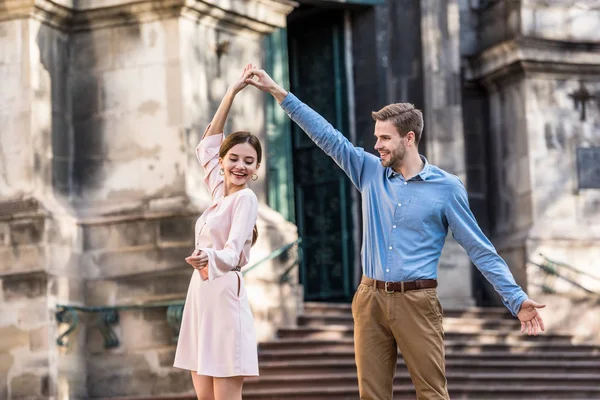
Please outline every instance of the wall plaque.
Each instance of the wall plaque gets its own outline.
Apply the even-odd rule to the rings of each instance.
[[[584,148],[576,148],[576,157],[578,181],[578,189],[587,189],[591,188],[600,189],[600,147],[588,147]]]

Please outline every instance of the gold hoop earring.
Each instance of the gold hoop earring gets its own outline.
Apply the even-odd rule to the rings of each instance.
[[[258,175],[255,173],[253,173],[251,178],[254,182],[255,181],[258,179]]]
[[[224,174],[224,169],[220,169],[219,174],[219,175],[223,176]]]

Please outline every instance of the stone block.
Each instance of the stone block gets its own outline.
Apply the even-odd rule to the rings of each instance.
[[[103,113],[117,110],[121,113],[139,111],[144,104],[155,103],[157,108],[164,108],[166,101],[166,66],[160,65],[150,65],[148,66],[115,70],[103,74],[100,80],[101,98],[101,105]]]
[[[0,113],[11,114],[26,111],[25,101],[28,97],[22,84],[23,80],[21,68],[17,65],[4,65],[0,64],[0,74],[3,78],[3,89],[0,93]],[[4,50],[7,47],[3,47]]]
[[[0,248],[0,275],[3,275],[15,273],[23,273],[43,270],[45,265],[45,259],[43,247],[39,246],[18,246],[20,247],[4,248]]]
[[[154,293],[157,295],[174,295],[179,294],[183,298],[184,298],[188,288],[192,273],[191,265],[186,264],[176,272],[172,272],[168,279],[157,280],[154,285]]]
[[[33,244],[39,243],[43,237],[44,231],[44,219],[36,219],[34,220],[20,220],[10,224],[11,244],[16,246],[20,245]]]
[[[9,372],[13,366],[14,361],[14,357],[9,352],[5,351],[0,351],[0,399],[8,399],[8,376]]]
[[[49,369],[50,365],[49,355],[47,346],[45,349],[39,348],[40,351],[34,354],[30,354],[20,360],[20,362],[24,370],[31,371],[44,371]]]
[[[157,229],[155,221],[131,221],[116,224],[96,225],[88,225],[83,227],[83,250],[114,249],[155,244],[156,240]]]
[[[39,398],[49,395],[49,377],[36,375],[30,373],[26,373],[12,378],[10,382],[11,397],[18,399],[21,398],[32,398],[30,397]]]
[[[11,275],[3,277],[4,301],[12,301],[24,299],[31,299],[45,296],[47,292],[47,275],[43,272],[37,272],[33,273]]]
[[[172,367],[173,365],[174,360],[175,356],[175,346],[165,348],[157,349],[156,352],[158,356],[159,366],[164,367]]]
[[[15,348],[29,345],[29,331],[20,329],[13,325],[10,326],[0,327],[0,338],[3,338],[0,341],[0,354],[7,352]]]
[[[136,353],[130,353],[126,354],[103,354],[89,359],[88,368],[88,393],[90,397],[124,396],[129,395],[138,395],[150,394],[157,377],[153,372],[144,354]]]
[[[53,157],[71,157],[71,149],[70,126],[64,112],[56,111],[52,113],[52,126],[51,141]]]
[[[147,349],[159,346],[172,345],[172,331],[166,321],[166,316],[161,320],[156,320],[148,321],[141,316],[142,312],[120,312],[120,324],[121,340],[124,347],[128,349]]]
[[[112,277],[123,276],[160,270],[183,266],[185,263],[185,259],[191,252],[190,246],[174,246],[159,249],[153,248],[142,250],[113,251],[100,253],[94,256],[95,271],[92,273],[99,277]]]
[[[50,314],[51,312],[48,308],[45,299],[42,299],[37,301],[32,301],[25,303],[21,303],[18,313],[18,326],[20,327],[27,328],[38,327],[47,323],[51,320]]]
[[[45,351],[49,349],[49,331],[48,326],[44,326],[39,328],[31,330],[29,334],[30,336],[30,350],[33,352],[41,351]]]
[[[17,325],[18,321],[18,311],[12,303],[3,302],[0,306],[0,327],[4,327],[12,325]]]
[[[113,28],[113,36],[114,62],[115,68],[127,68],[155,64],[166,64],[177,59],[178,53],[171,55],[170,49],[179,46],[178,42],[177,29],[178,21],[174,19],[172,20],[161,20],[139,24],[122,26]]]
[[[9,245],[10,243],[10,228],[8,223],[0,223],[0,247]]]
[[[156,322],[162,322],[166,321],[166,315],[167,307],[159,307],[161,308],[156,308],[144,309],[142,312],[143,318],[145,321]]]
[[[51,172],[52,178],[51,177],[52,187],[59,193],[64,194],[68,194],[70,186],[71,166],[72,162],[68,159],[53,159],[52,162]]]
[[[165,376],[157,377],[152,388],[152,393],[194,393],[192,381],[189,376],[189,372],[181,370],[173,370]]]
[[[69,77],[72,88],[72,113],[74,121],[82,121],[94,118],[100,110],[99,84],[97,76],[82,72],[73,75]]]
[[[0,140],[2,144],[0,151],[0,159],[5,160],[10,160],[10,164],[3,164],[1,169],[4,183],[2,194],[7,197],[19,195],[23,192],[29,192],[31,188],[33,176],[33,157],[31,147],[31,115],[28,111],[7,116],[0,116],[0,125],[2,128],[0,131]]]
[[[118,286],[116,282],[112,281],[96,280],[89,280],[84,283],[86,290],[85,289],[87,303],[91,306],[100,306],[116,304]]]
[[[74,151],[78,159],[84,159],[103,156],[106,154],[105,147],[105,135],[109,128],[105,119],[101,118],[94,118],[73,122],[74,140]]]
[[[111,68],[113,63],[113,47],[112,38],[113,32],[109,29],[100,29],[96,30],[75,33],[71,35],[70,48],[69,53],[71,57],[69,64],[72,65],[75,70],[88,71],[92,69],[103,70]]]
[[[0,24],[0,46],[4,49],[0,54],[0,64],[19,64],[27,46],[26,37],[23,33],[28,22],[26,19],[14,19],[16,20],[2,21]]]
[[[186,218],[178,218],[161,220],[159,225],[160,239],[161,242],[191,242],[193,247],[193,240],[196,217],[188,217]]]

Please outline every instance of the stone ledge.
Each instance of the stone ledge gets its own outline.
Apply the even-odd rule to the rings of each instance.
[[[50,0],[6,0],[4,6],[0,11],[0,21],[28,18],[34,18],[58,29],[68,31],[83,31],[121,25],[136,24],[155,20],[182,16],[196,20],[210,18],[261,33],[269,33],[278,28],[286,27],[286,17],[298,4],[288,0],[256,0],[253,7],[248,7],[246,2],[239,0],[226,1],[220,0],[169,0],[115,1],[111,3],[100,3],[100,6],[93,7],[91,2],[80,2],[74,7],[65,6]]]
[[[588,43],[559,41],[531,38],[520,38],[513,40],[506,41],[490,48],[474,56],[466,58],[467,64],[465,75],[466,80],[494,80],[525,71],[530,72],[543,72],[565,74],[600,74],[600,43],[592,42]]]

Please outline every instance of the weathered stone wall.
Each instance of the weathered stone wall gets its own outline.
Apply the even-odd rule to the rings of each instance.
[[[560,1],[522,0],[520,7],[520,33],[525,36],[536,37],[551,40],[562,40],[576,42],[600,41],[600,8],[597,2],[591,1]]]
[[[497,18],[510,22],[506,31],[511,34],[487,41],[486,15],[505,2],[490,2],[493,6],[481,11],[470,8],[466,1],[462,1],[461,36],[465,39],[462,51],[466,77],[471,85],[479,85],[486,89],[489,125],[479,136],[489,138],[489,186],[490,229],[494,242],[520,282],[527,285],[530,293],[537,293],[544,281],[538,268],[528,262],[541,263],[539,252],[552,259],[569,264],[594,276],[598,276],[594,268],[600,236],[596,228],[600,214],[597,189],[577,190],[576,148],[598,146],[598,114],[600,63],[597,51],[600,45],[598,7],[586,2],[554,2],[524,0],[512,3],[510,13],[497,12]],[[582,120],[582,104],[575,101],[578,92],[583,86],[592,97],[586,101],[586,118]],[[598,290],[598,282],[591,278],[576,277],[577,281],[592,289]],[[577,292],[581,290],[559,279],[556,290]]]
[[[585,121],[581,121],[581,107],[575,109],[571,95],[580,89],[580,81],[577,76],[559,78],[536,76],[526,82],[528,134],[528,139],[531,149],[529,162],[532,175],[531,180],[535,187],[530,199],[534,224],[527,239],[527,254],[534,261],[541,261],[537,256],[541,253],[554,260],[565,262],[598,278],[597,280],[582,278],[578,279],[585,287],[600,293],[600,274],[597,267],[600,254],[600,189],[578,189],[576,149],[580,147],[600,147],[600,108],[593,101],[587,104]],[[589,78],[582,80],[589,93],[600,93],[600,79]],[[534,266],[528,269],[532,281],[539,282],[539,273]],[[565,282],[559,281],[559,289],[571,291],[572,287]]]
[[[0,75],[4,84],[0,96],[0,254],[0,398],[61,398],[82,399],[96,396],[170,393],[191,390],[189,374],[172,368],[174,347],[173,333],[166,321],[166,308],[121,311],[114,332],[121,345],[107,351],[97,325],[97,313],[79,313],[80,323],[61,348],[55,341],[69,326],[55,323],[57,305],[102,306],[137,304],[184,298],[192,271],[183,260],[193,249],[193,223],[210,202],[194,150],[227,85],[249,61],[260,63],[262,36],[284,23],[291,6],[285,2],[262,2],[251,7],[243,1],[199,3],[189,7],[179,0],[158,3],[118,0],[73,2],[16,1],[0,6]],[[296,279],[282,285],[275,279],[286,265],[280,258],[255,271],[255,280],[248,278],[249,289],[259,293],[251,296],[261,339],[272,336],[275,324],[294,322],[300,296]],[[295,227],[262,204],[258,226],[261,234],[250,263],[296,238]],[[258,133],[264,143],[262,97],[257,91],[247,91],[236,101],[227,130],[248,129]],[[221,39],[232,44],[217,65],[216,44]],[[262,203],[266,201],[264,174],[253,187]]]

